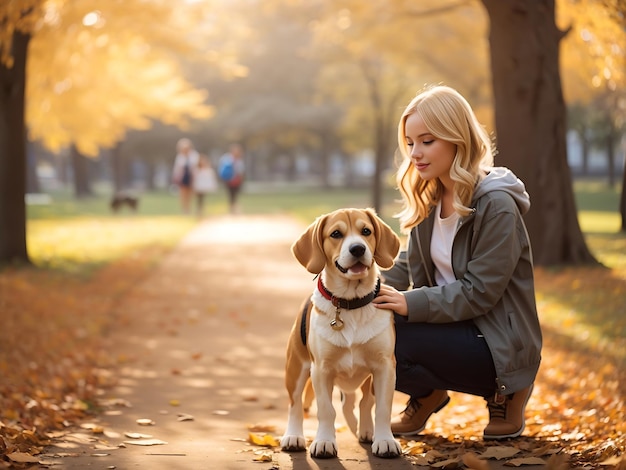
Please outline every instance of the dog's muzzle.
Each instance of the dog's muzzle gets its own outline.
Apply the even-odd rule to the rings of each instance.
[[[354,257],[356,261],[354,264],[347,268],[343,266],[337,261],[335,261],[335,265],[339,271],[344,274],[348,273],[350,269],[360,265],[358,271],[366,270],[368,266],[358,260],[365,254],[366,248],[364,244],[360,243],[354,243],[350,245],[348,250],[353,257]]]

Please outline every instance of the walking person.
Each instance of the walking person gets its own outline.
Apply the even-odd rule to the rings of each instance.
[[[198,163],[193,174],[193,185],[196,201],[196,212],[199,218],[203,216],[204,210],[205,198],[207,194],[214,193],[217,189],[217,177],[215,171],[206,155],[199,155]]]
[[[199,156],[190,139],[186,138],[182,138],[177,142],[176,149],[177,151],[172,172],[172,177],[173,183],[177,186],[182,212],[186,214],[190,213],[192,196],[193,196],[193,172],[198,163]]]
[[[402,231],[408,234],[408,245],[391,269],[383,273],[384,283],[375,305],[395,311],[397,375],[396,389],[410,396],[406,410],[391,423],[395,435],[417,435],[425,429],[428,418],[448,404],[450,390],[485,397],[490,420],[483,433],[484,440],[518,437],[525,429],[525,408],[531,394],[541,358],[542,335],[536,309],[531,246],[522,216],[531,206],[524,184],[507,168],[492,166],[494,152],[489,135],[480,124],[467,101],[454,88],[436,86],[419,93],[407,106],[399,122],[398,141],[402,161],[397,172],[397,181],[403,204],[398,216]]]
[[[228,191],[229,205],[229,210],[231,214],[239,213],[238,200],[240,191],[244,180],[245,170],[245,165],[243,157],[243,147],[239,144],[230,144],[229,151],[220,158],[218,166],[218,173],[221,180],[224,181]]]

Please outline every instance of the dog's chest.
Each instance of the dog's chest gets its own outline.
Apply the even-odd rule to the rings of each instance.
[[[335,319],[337,310],[329,301],[324,300],[318,302],[316,298],[315,307],[312,313],[311,322],[311,333],[318,335],[325,340],[336,346],[344,348],[350,348],[356,345],[363,345],[382,333],[387,329],[392,327],[392,318],[390,312],[377,309],[371,304],[361,308],[351,310],[339,309],[339,318],[344,323],[341,329],[333,329],[331,322]]]

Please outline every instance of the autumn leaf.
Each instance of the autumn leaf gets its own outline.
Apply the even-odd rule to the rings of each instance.
[[[495,459],[499,460],[509,458],[519,453],[521,451],[518,449],[513,447],[503,446],[494,446],[488,448],[485,452],[481,454],[481,457],[487,459]]]
[[[168,442],[157,439],[138,439],[136,440],[130,440],[124,441],[125,444],[129,444],[141,446],[165,445]]]
[[[276,447],[280,445],[276,438],[269,434],[259,434],[250,432],[249,435],[249,440],[251,443],[259,446]]]
[[[504,465],[509,466],[513,466],[517,467],[525,465],[544,465],[547,463],[543,459],[536,457],[526,457],[522,458],[512,459],[504,463]]]
[[[469,469],[476,470],[489,470],[489,465],[487,461],[480,459],[475,453],[469,452],[462,456],[462,461]]]

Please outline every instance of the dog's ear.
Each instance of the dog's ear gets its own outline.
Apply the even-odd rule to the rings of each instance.
[[[291,248],[293,254],[298,261],[310,272],[314,274],[319,274],[324,268],[326,264],[326,257],[323,250],[322,230],[328,215],[324,215],[317,218],[293,244]]]
[[[392,228],[387,225],[383,220],[378,217],[373,209],[368,208],[366,211],[371,220],[375,230],[377,244],[375,249],[374,258],[376,262],[381,268],[386,269],[391,268],[400,248],[400,240]]]

